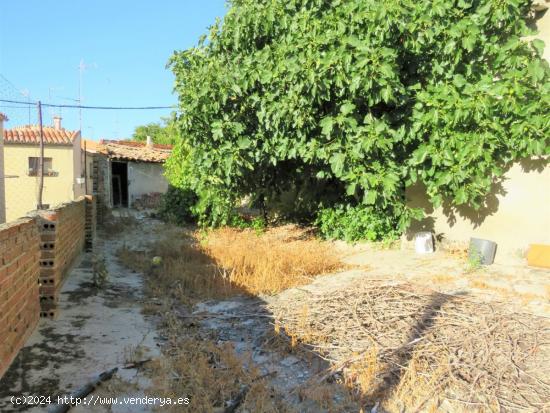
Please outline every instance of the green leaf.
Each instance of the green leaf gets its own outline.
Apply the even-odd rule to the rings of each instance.
[[[338,177],[342,175],[344,164],[345,159],[345,155],[342,153],[336,153],[331,156],[329,160],[331,167],[331,169],[335,175],[336,176]]]
[[[377,193],[373,190],[367,190],[364,195],[363,202],[363,203],[367,205],[371,205],[375,204],[377,197]]]
[[[346,193],[348,196],[352,196],[355,195],[356,191],[356,186],[357,186],[355,182],[352,182],[352,183],[348,185],[346,189]]]
[[[354,110],[356,106],[352,103],[348,103],[350,102],[343,104],[340,108],[340,113],[341,111],[342,115],[346,116]]]
[[[545,47],[545,42],[539,39],[534,39],[531,43],[537,52],[539,56],[543,56],[544,51]]]
[[[245,137],[239,137],[237,141],[237,145],[239,149],[246,149],[250,147],[252,142],[251,141],[251,140]]]
[[[413,152],[411,162],[412,165],[418,165],[422,163],[426,160],[428,153],[428,146],[426,145],[421,145],[417,150]]]
[[[320,125],[322,129],[322,133],[325,135],[330,135],[332,131],[333,127],[333,118],[329,117],[325,117],[325,118],[321,120]]]

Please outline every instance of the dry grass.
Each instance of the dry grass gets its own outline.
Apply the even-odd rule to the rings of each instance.
[[[429,277],[429,281],[439,284],[446,284],[451,283],[456,281],[456,277],[450,275],[442,274],[438,274]]]
[[[155,243],[146,251],[134,250],[124,246],[117,252],[117,256],[124,265],[135,270],[146,274],[147,293],[151,297],[161,299],[174,299],[184,304],[192,304],[202,299],[224,298],[241,292],[221,275],[218,267],[199,244],[195,238],[180,233],[176,235],[172,233],[169,237]],[[156,304],[151,304],[147,307],[148,312],[155,312]],[[154,263],[153,257],[162,257],[159,264]]]
[[[492,293],[496,293],[500,297],[505,299],[519,301],[522,305],[526,306],[536,301],[544,301],[550,299],[550,294],[545,295],[541,295],[532,293],[524,292],[517,292],[512,289],[500,287],[478,280],[470,280],[468,284],[472,288],[487,291]],[[546,287],[547,289],[550,287]]]
[[[174,324],[170,328],[174,329],[171,335],[175,338],[164,348],[163,356],[147,365],[147,370],[154,383],[148,391],[152,397],[169,397],[174,398],[189,397],[191,411],[210,412],[225,412],[229,405],[239,402],[239,407],[245,411],[258,411],[270,413],[291,411],[267,385],[265,377],[260,374],[248,356],[239,356],[230,343],[218,344],[211,340],[200,337],[191,333],[183,337],[181,332],[186,327]],[[182,412],[182,406],[165,406],[157,410],[165,412]]]
[[[191,234],[169,232],[164,239],[153,244],[145,251],[138,251],[123,247],[117,253],[119,260],[125,265],[135,270],[149,274],[148,281],[150,295],[157,297],[172,296],[187,304],[203,299],[222,298],[238,294],[273,294],[292,287],[309,283],[314,276],[336,270],[342,267],[339,258],[330,245],[309,236],[306,231],[293,227],[283,227],[269,230],[265,233],[259,235],[252,231],[224,228],[212,231],[201,238],[198,233]],[[160,263],[155,265],[152,257],[160,257]]]
[[[550,325],[547,319],[510,312],[507,307],[496,303],[481,303],[465,297],[446,295],[408,284],[387,284],[372,282],[368,285],[359,283],[345,289],[309,296],[304,299],[308,307],[309,321],[306,325],[291,298],[272,309],[279,314],[279,331],[291,331],[301,344],[330,362],[332,366],[309,384],[315,386],[332,377],[354,388],[357,395],[369,407],[379,402],[387,412],[437,410],[444,402],[448,411],[543,411],[549,408],[550,383],[546,381],[550,374]]]
[[[268,230],[265,234],[257,235],[254,231],[248,230],[242,231],[230,228],[223,228],[210,232],[205,239],[204,246],[206,252],[217,264],[223,270],[223,276],[239,287],[253,294],[273,294],[288,288],[310,283],[314,276],[334,271],[342,267],[340,260],[329,243],[323,242],[309,236],[307,232],[291,226],[287,226]]]

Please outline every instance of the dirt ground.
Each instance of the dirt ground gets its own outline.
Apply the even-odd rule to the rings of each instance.
[[[337,273],[320,276],[307,285],[289,289],[278,294],[253,297],[241,295],[225,300],[212,300],[200,303],[190,311],[183,306],[170,309],[184,327],[199,327],[202,337],[221,343],[230,343],[239,355],[248,357],[278,396],[295,411],[306,412],[333,411],[332,402],[346,407],[339,411],[359,411],[359,405],[349,398],[346,388],[335,382],[331,385],[329,397],[320,391],[313,395],[305,395],[296,389],[319,375],[330,366],[319,354],[310,354],[306,351],[282,351],[273,345],[275,322],[279,309],[292,307],[300,311],[301,297],[328,293],[356,285],[384,281],[394,282],[407,281],[449,294],[466,294],[484,300],[503,302],[512,309],[548,318],[550,314],[550,271],[525,267],[520,261],[516,265],[469,268],[465,259],[443,252],[419,256],[411,250],[380,249],[368,244],[352,246],[335,242],[334,247],[342,256],[347,269]],[[165,340],[160,331],[158,318],[144,315],[143,308],[147,303],[143,293],[143,274],[129,270],[118,262],[115,253],[122,246],[136,250],[146,249],[148,244],[174,228],[140,215],[137,227],[129,228],[113,237],[101,239],[99,251],[105,258],[109,276],[104,286],[97,288],[92,285],[91,254],[84,254],[69,276],[62,290],[59,317],[55,320],[43,320],[0,383],[0,411],[25,411],[10,404],[9,395],[66,395],[83,386],[102,372],[132,362],[158,356]],[[121,368],[112,379],[93,393],[105,397],[129,395],[139,397],[148,393],[151,386],[150,378],[140,370]],[[77,407],[70,411],[96,411],[129,412],[152,411],[152,406],[117,405],[109,407]],[[193,395],[181,395],[190,397],[191,403],[187,410],[183,406],[181,411],[193,411]],[[45,409],[31,408],[27,411],[41,411]]]
[[[504,301],[514,310],[524,311],[541,316],[550,317],[550,269],[528,267],[523,259],[517,258],[508,260],[507,264],[496,264],[471,268],[466,256],[440,251],[430,254],[417,254],[411,249],[379,249],[367,244],[359,244],[352,246],[337,242],[336,246],[344,256],[344,262],[363,269],[354,271],[352,277],[367,280],[374,279],[410,281],[448,294],[466,294],[490,300]],[[337,279],[348,277],[342,273]]]

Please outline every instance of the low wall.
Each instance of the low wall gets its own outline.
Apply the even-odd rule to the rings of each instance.
[[[59,293],[65,278],[76,258],[83,251],[85,242],[86,200],[83,198],[77,201],[63,204],[50,210],[38,212],[37,218],[40,226],[41,246],[40,273],[40,290],[41,316],[55,318]]]
[[[36,219],[32,218],[25,218],[0,226],[0,377],[3,375],[35,327],[38,321],[40,308],[39,301],[39,286],[37,282],[40,270],[39,263],[39,251],[40,237]]]
[[[95,233],[95,200],[90,196],[77,201],[66,203],[45,211],[34,211],[31,216],[6,224],[0,225],[0,377],[3,375],[36,326],[40,316],[52,318],[56,315],[57,302],[61,287],[73,264],[83,250],[86,243],[92,245]]]
[[[417,185],[407,189],[407,201],[409,206],[424,208],[428,215],[425,219],[413,223],[406,234],[407,240],[412,240],[415,232],[422,231],[431,231],[444,243],[467,245],[471,237],[490,239],[498,244],[495,262],[503,263],[523,257],[530,244],[550,244],[550,166],[540,162],[528,160],[514,164],[506,173],[502,185],[496,186],[488,198],[486,207],[478,211],[467,207],[453,207],[448,203],[444,203],[442,207],[435,209],[430,204],[423,185]]]

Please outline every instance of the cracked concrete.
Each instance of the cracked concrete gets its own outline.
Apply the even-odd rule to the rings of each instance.
[[[69,275],[61,291],[59,305],[59,314],[56,320],[43,319],[0,382],[0,412],[21,411],[45,411],[47,407],[13,406],[10,401],[10,395],[41,396],[50,396],[56,401],[58,395],[68,395],[92,380],[100,373],[125,364],[138,347],[142,358],[159,355],[154,320],[141,314],[142,288],[142,276],[125,268],[117,263],[114,253],[123,240],[106,240],[100,250],[104,253],[109,276],[104,286],[96,288],[92,281],[92,258],[90,253],[83,253]],[[117,394],[111,394],[108,383],[99,389],[100,394],[114,396],[130,395],[136,397],[142,396],[148,381],[133,369],[117,371]],[[149,411],[136,410],[136,406],[93,407],[80,406],[70,410],[75,412],[94,411]]]

